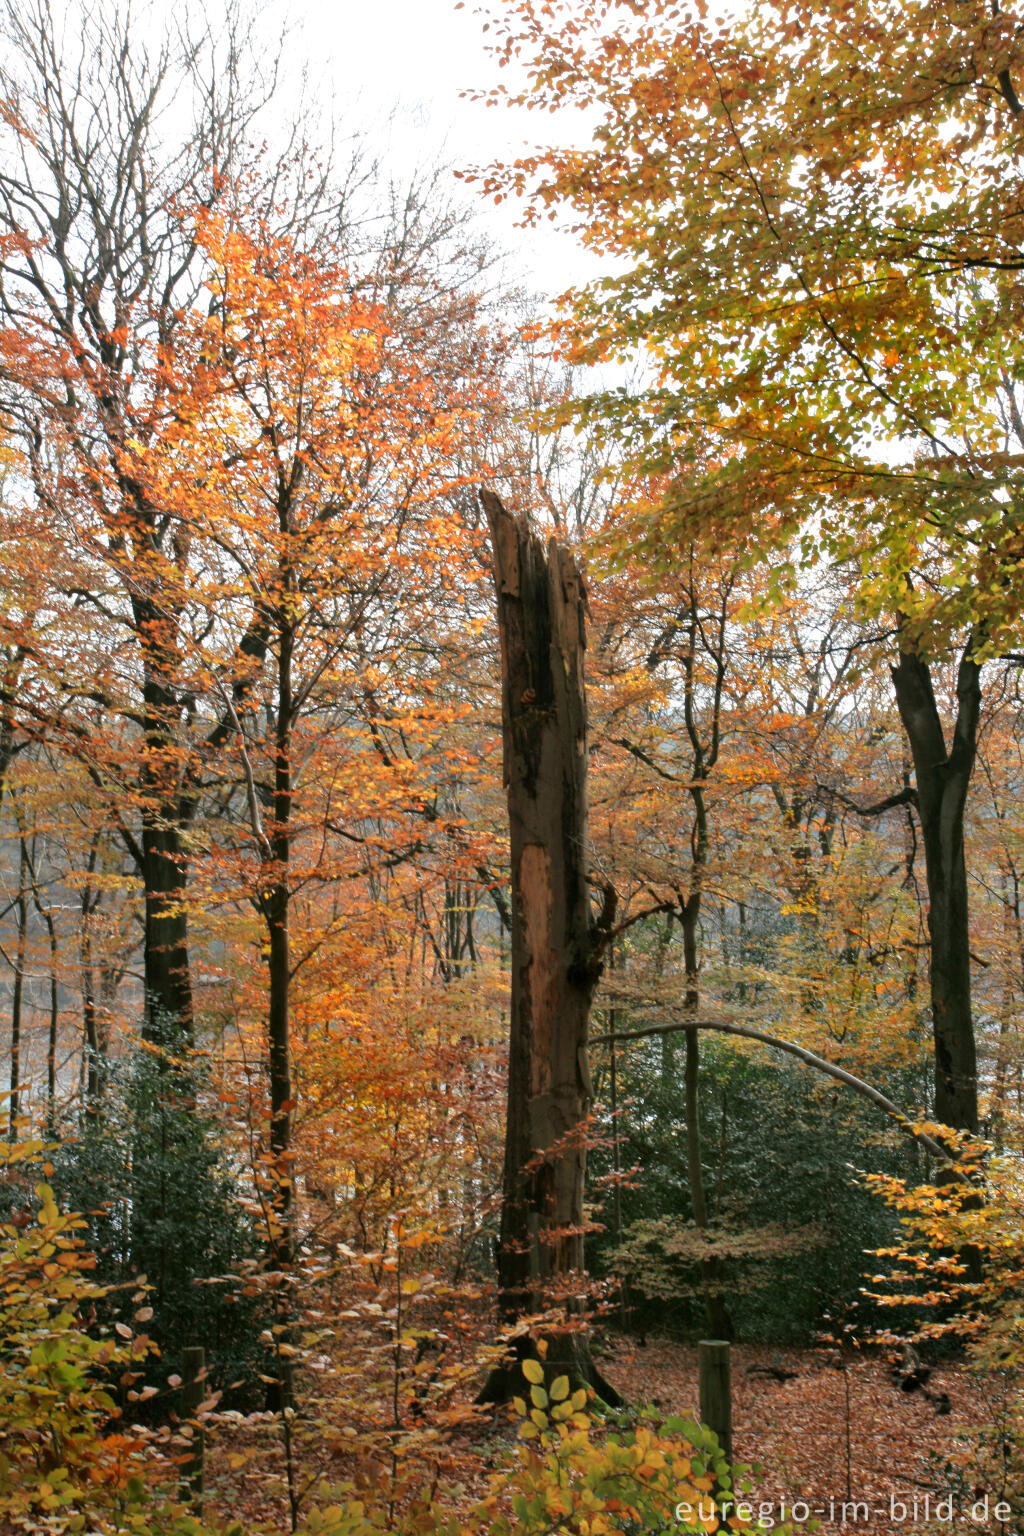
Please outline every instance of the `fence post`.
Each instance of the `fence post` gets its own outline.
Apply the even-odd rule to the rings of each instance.
[[[205,1352],[201,1345],[183,1348],[182,1357],[183,1383],[181,1389],[182,1419],[193,1419],[206,1393],[204,1376]],[[200,1424],[194,1424],[189,1453],[181,1465],[180,1480],[183,1494],[201,1515],[204,1492],[205,1450],[205,1434]]]
[[[715,1433],[724,1456],[732,1463],[732,1422],[731,1397],[730,1343],[718,1340],[703,1340],[698,1343],[698,1366],[700,1413],[702,1422]]]

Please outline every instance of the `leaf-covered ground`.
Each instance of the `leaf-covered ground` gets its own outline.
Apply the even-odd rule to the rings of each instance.
[[[979,1483],[968,1454],[971,1427],[997,1418],[1000,1394],[956,1365],[933,1368],[924,1390],[901,1391],[885,1358],[850,1354],[838,1370],[823,1351],[796,1351],[737,1345],[732,1350],[734,1453],[736,1460],[761,1465],[748,1498],[765,1531],[784,1520],[826,1536],[857,1532],[857,1536],[959,1536],[966,1531],[1000,1531],[999,1523],[963,1518],[972,1501],[988,1493],[994,1507],[999,1491]],[[355,1477],[372,1504],[385,1508],[395,1496],[387,1491],[394,1475],[403,1486],[396,1508],[427,1486],[453,1510],[486,1492],[488,1479],[515,1438],[510,1409],[449,1425],[448,1433],[423,1423],[420,1440],[409,1428],[397,1446],[398,1462],[371,1452],[368,1423],[356,1427],[348,1404],[335,1424],[328,1413],[313,1440],[299,1448],[299,1485],[309,1497],[321,1476],[334,1485]],[[287,1527],[279,1437],[268,1433],[255,1419],[224,1426],[208,1446],[207,1500],[210,1513],[284,1531]],[[696,1415],[698,1396],[696,1348],[654,1339],[645,1344],[611,1336],[600,1357],[602,1371],[633,1407],[651,1404],[666,1414]],[[957,1487],[953,1519],[937,1502]]]
[[[737,1345],[732,1350],[734,1457],[763,1466],[752,1496],[765,1503],[767,1518],[789,1517],[795,1501],[803,1501],[823,1532],[853,1531],[904,1536],[924,1524],[925,1496],[931,1497],[930,1514],[952,1484],[945,1464],[962,1458],[962,1435],[992,1414],[978,1380],[955,1366],[934,1369],[925,1390],[901,1391],[885,1359],[851,1356],[844,1370],[833,1368],[824,1353],[773,1350]],[[693,1413],[698,1400],[696,1349],[658,1340],[641,1347],[633,1340],[617,1340],[601,1366],[631,1403],[648,1401],[668,1412]],[[843,1504],[866,1503],[864,1508],[843,1515]],[[971,1486],[969,1499],[987,1490]]]

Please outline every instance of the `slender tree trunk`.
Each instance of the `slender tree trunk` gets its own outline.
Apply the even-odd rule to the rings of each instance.
[[[269,932],[269,986],[268,1017],[269,1049],[271,1186],[268,1191],[272,1225],[268,1245],[268,1262],[279,1274],[291,1267],[295,1256],[294,1225],[294,1172],[291,1159],[292,1093],[290,1038],[290,980],[289,891],[286,881],[278,882],[264,903]],[[286,1350],[290,1346],[292,1314],[291,1294],[286,1279],[276,1283],[272,1299],[278,1326],[286,1330],[278,1335],[277,1379],[267,1383],[266,1406],[270,1412],[281,1412],[290,1407],[294,1394],[293,1374]]]
[[[269,935],[268,1048],[270,1097],[270,1145],[275,1173],[274,1206],[282,1230],[272,1246],[277,1263],[291,1262],[292,1171],[290,1166],[293,1096],[290,1042],[290,974],[289,893],[286,883],[280,882],[274,886],[265,904]]]
[[[9,1079],[9,1139],[16,1139],[21,1100],[22,1015],[23,1008],[24,980],[27,952],[28,912],[28,859],[24,836],[19,837],[19,877],[18,896],[15,905],[17,928],[11,1011],[11,1047]]]
[[[289,894],[286,884],[277,884],[270,893],[266,905],[269,934],[269,997],[268,1014],[269,1070],[271,1105],[270,1149],[279,1156],[286,1154],[290,1146],[291,1104],[290,1037],[289,1033],[290,975]]]
[[[973,635],[960,658],[957,681],[958,710],[951,746],[947,744],[933,690],[929,665],[913,652],[901,648],[899,663],[891,669],[898,707],[911,749],[924,847],[929,906],[930,982],[934,1049],[935,1119],[955,1129],[976,1133],[979,1127],[976,1046],[972,1019],[967,877],[964,844],[965,809],[976,752],[981,697],[980,668],[974,659],[975,639]]]
[[[49,1013],[47,1043],[47,1122],[49,1134],[56,1135],[56,1093],[59,1005],[58,941],[56,927],[52,912],[42,901],[34,858],[29,865],[33,903],[47,930],[49,950]]]
[[[699,1033],[694,1027],[685,1032],[685,1066],[684,1070],[687,1158],[688,1176],[694,1225],[699,1234],[706,1235],[710,1227],[704,1183],[699,1098]],[[704,857],[694,871],[694,883],[689,899],[681,905],[681,924],[683,936],[686,987],[685,1004],[687,1011],[696,1014],[699,1006],[698,929],[702,893],[700,881],[706,856],[706,817],[701,793],[698,827],[704,832],[696,841],[696,847],[705,849]],[[723,1295],[721,1263],[715,1258],[703,1258],[700,1264],[702,1288],[709,1331],[713,1338],[727,1340],[733,1337],[733,1324]]]
[[[274,1223],[269,1244],[269,1261],[278,1272],[288,1269],[295,1261],[295,1213],[292,1141],[294,1100],[290,1031],[290,880],[292,785],[293,671],[294,628],[286,605],[278,613],[277,691],[274,757],[273,825],[262,847],[270,884],[263,903],[269,941],[268,1058],[270,1099],[270,1146],[273,1182],[271,1197]],[[268,1384],[267,1408],[281,1413],[290,1407],[294,1394],[293,1374],[286,1348],[291,1342],[292,1298],[285,1282],[275,1289],[274,1302],[278,1326],[286,1330],[278,1336],[278,1380]],[[286,560],[280,577],[287,600],[293,590],[294,578]],[[287,508],[282,510],[282,534],[287,533]]]
[[[80,941],[80,951],[82,986],[83,1032],[83,1053],[86,1065],[85,1074],[87,1107],[94,1108],[101,1092],[101,1077],[99,1069],[99,1045],[97,1031],[96,1009],[90,935],[87,930],[82,933]]]
[[[612,1159],[614,1182],[613,1186],[612,1231],[616,1246],[621,1242],[623,1230],[622,1177],[622,1137],[620,1123],[616,1034],[618,1023],[618,1010],[613,1006],[607,1012],[609,1042],[609,1107],[612,1131]],[[619,1284],[619,1323],[627,1332],[632,1326],[632,1311],[629,1278],[623,1275]],[[615,970],[615,946],[613,941],[608,947],[608,967],[611,972]]]
[[[587,729],[584,679],[585,593],[581,572],[569,550],[553,539],[546,546],[522,518],[508,514],[495,494],[481,493],[492,539],[502,666],[504,770],[510,825],[512,907],[509,1077],[498,1267],[501,1317],[507,1326],[547,1313],[541,1330],[548,1340],[547,1370],[592,1383],[606,1399],[614,1395],[595,1370],[580,1323],[584,1305],[583,1206],[587,1118],[592,1096],[586,1052],[589,1012],[601,967],[587,883]],[[518,1389],[516,1369],[493,1372],[482,1396],[497,1400]],[[515,1346],[520,1359],[532,1350],[530,1338],[521,1335]]]
[[[991,1135],[997,1151],[1003,1150],[1006,1115],[1009,1107],[1008,1071],[1016,1046],[1010,1020],[1015,1016],[1016,1004],[1013,967],[1007,967],[1003,987],[1003,997],[1000,1013],[999,1037],[996,1054],[991,1114]],[[1012,861],[1007,859],[1003,872],[1001,897],[1003,917],[1004,943],[1006,954],[1020,956],[1023,951],[1020,891],[1020,882]]]
[[[58,946],[55,924],[49,911],[43,911],[43,915],[48,931],[50,958],[49,999],[49,1012],[47,1046],[47,1111],[48,1125],[52,1134],[56,1125],[57,1053],[58,1047],[59,1011]]]
[[[685,662],[684,718],[692,754],[689,789],[693,810],[689,895],[680,902],[680,920],[684,949],[685,1009],[696,1017],[699,1006],[699,928],[709,850],[709,828],[705,784],[707,774],[714,768],[719,754],[721,697],[724,672],[726,606],[724,599],[720,621],[710,748],[706,747],[698,725],[695,678],[698,645],[697,604],[692,600]],[[709,1226],[704,1183],[699,1098],[699,1035],[695,1028],[686,1032],[684,1066],[687,1166],[694,1226],[702,1238],[707,1234]],[[701,1282],[709,1331],[715,1339],[732,1339],[733,1327],[722,1293],[721,1263],[715,1258],[703,1258],[700,1263]]]
[[[274,820],[270,838],[274,882],[265,906],[269,938],[269,984],[268,1029],[270,1093],[270,1143],[279,1187],[275,1198],[283,1232],[279,1241],[279,1258],[286,1263],[292,1259],[291,1229],[293,1194],[291,1155],[293,1096],[290,1031],[290,875],[292,791],[291,742],[293,707],[292,663],[294,638],[290,621],[282,613],[279,634],[274,776]]]
[[[90,1114],[97,1114],[104,1085],[104,1066],[97,1019],[94,960],[92,945],[92,917],[102,899],[102,887],[94,893],[88,880],[82,887],[80,901],[79,953],[80,957],[83,1023],[83,1074],[86,1108]],[[90,877],[95,870],[97,859],[97,841],[94,837],[91,845],[87,869]]]

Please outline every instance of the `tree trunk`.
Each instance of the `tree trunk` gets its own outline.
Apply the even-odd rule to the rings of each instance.
[[[972,1017],[967,879],[964,846],[965,808],[976,752],[981,697],[980,668],[973,658],[975,642],[973,635],[961,656],[957,680],[958,711],[951,746],[947,747],[927,662],[901,646],[899,664],[891,669],[898,707],[912,752],[925,859],[929,903],[930,981],[934,1047],[935,1119],[953,1128],[977,1134],[979,1126],[976,1049]]]
[[[290,1164],[293,1093],[291,1074],[290,1029],[290,982],[289,891],[284,883],[275,886],[266,900],[265,909],[269,935],[268,1044],[270,1103],[270,1149],[273,1160],[275,1182],[274,1207],[283,1229],[274,1247],[278,1263],[289,1262],[292,1256],[289,1232],[292,1197],[292,1176]]]
[[[293,1177],[292,1162],[293,1089],[290,1031],[290,875],[293,788],[291,755],[294,718],[293,667],[295,632],[290,607],[282,606],[278,612],[277,705],[274,750],[273,824],[269,839],[270,867],[274,879],[264,906],[269,942],[268,1050],[270,1098],[270,1146],[277,1185],[274,1202],[281,1230],[271,1247],[278,1267],[290,1264],[294,1256],[293,1227]],[[283,565],[281,580],[285,593],[294,593],[295,576],[287,560]],[[290,527],[287,508],[282,511],[282,534],[286,536]]]
[[[592,1096],[586,1052],[589,1013],[601,966],[587,883],[586,704],[584,680],[585,588],[571,551],[553,539],[545,546],[523,519],[507,513],[496,495],[484,490],[482,500],[491,530],[502,664],[503,770],[509,808],[512,906],[509,1078],[498,1267],[501,1317],[507,1327],[546,1312],[541,1331],[548,1341],[547,1369],[593,1384],[605,1399],[615,1396],[593,1367],[584,1332],[583,1206],[587,1117]],[[516,1368],[494,1371],[481,1396],[496,1401],[518,1389]],[[534,1347],[524,1334],[515,1343],[520,1360]]]
[[[708,773],[716,766],[719,751],[721,702],[725,668],[724,655],[725,606],[723,601],[716,661],[716,681],[710,743],[707,749],[698,726],[695,677],[698,645],[697,605],[694,593],[685,656],[684,716],[692,754],[688,789],[693,809],[689,890],[685,900],[681,898],[679,916],[683,942],[686,1010],[696,1016],[699,1006],[699,929],[710,842],[705,785]],[[696,1028],[686,1033],[685,1062],[685,1094],[687,1167],[694,1227],[703,1238],[709,1229],[703,1173],[702,1140],[699,1110],[699,1038]],[[733,1337],[732,1323],[723,1295],[721,1265],[716,1258],[703,1258],[700,1264],[701,1284],[710,1336],[725,1341]]]
[[[275,772],[275,826],[271,840],[276,880],[262,902],[268,933],[268,1058],[270,1101],[270,1123],[269,1140],[273,1173],[272,1203],[275,1225],[270,1244],[270,1259],[276,1269],[290,1265],[294,1257],[292,1139],[293,1111],[290,1028],[290,981],[291,977],[289,856],[290,852],[290,699],[286,716],[282,709],[283,726],[279,726]]]
[[[56,1133],[56,1096],[59,1017],[59,950],[56,927],[51,909],[43,905],[40,893],[35,861],[30,859],[28,867],[34,907],[47,928],[49,951],[49,1013],[47,1043],[47,1132],[52,1138]]]
[[[97,1026],[92,938],[92,916],[101,898],[100,892],[94,895],[90,882],[82,886],[80,901],[79,948],[80,955],[83,1026],[83,1077],[86,1105],[89,1113],[96,1113],[103,1084],[103,1076]],[[94,870],[96,859],[95,839],[90,850],[88,869],[90,877]]]
[[[141,873],[145,896],[144,965],[145,1008],[144,1037],[166,1043],[177,1033],[188,1039],[192,1029],[193,1009],[189,961],[187,917],[184,905],[187,885],[186,861],[179,829],[158,815],[145,814],[142,829],[143,860]]]
[[[48,1131],[51,1135],[55,1132],[56,1122],[57,1057],[59,1022],[59,998],[58,945],[54,921],[51,913],[39,907],[47,927],[49,942],[49,1012],[47,1046],[47,1121]]]
[[[17,917],[17,934],[12,997],[8,1121],[9,1140],[16,1140],[21,1103],[21,1068],[22,1018],[27,946],[28,914],[27,883],[28,861],[24,835],[19,838],[19,883],[15,909]]]
[[[703,1238],[710,1227],[703,1176],[702,1139],[699,1110],[699,1035],[696,1028],[686,1031],[685,1078],[685,1104],[688,1177],[694,1226]],[[697,801],[695,791],[691,789],[700,813],[698,822],[699,836],[697,844],[704,852],[700,862],[695,864],[690,896],[681,906],[680,919],[683,935],[686,984],[685,1008],[696,1016],[699,1005],[698,928],[702,893],[701,882],[706,855],[706,820],[702,797]],[[732,1340],[734,1329],[724,1296],[721,1262],[713,1258],[703,1258],[700,1264],[701,1284],[710,1336],[722,1340]]]
[[[268,1065],[269,1073],[272,1224],[267,1259],[278,1273],[290,1269],[295,1257],[295,1212],[292,1137],[294,1101],[290,1031],[291,950],[290,945],[290,874],[293,787],[291,754],[294,717],[293,666],[295,630],[286,604],[277,611],[277,716],[274,741],[273,823],[268,841],[256,820],[254,829],[271,885],[261,904],[268,931],[269,990],[268,995]],[[266,1403],[269,1412],[283,1412],[293,1404],[294,1388],[290,1351],[292,1344],[292,1298],[288,1283],[282,1279],[274,1288],[273,1301],[276,1323],[278,1379],[268,1383]],[[294,574],[286,560],[280,573],[283,592],[294,593]],[[288,506],[282,509],[282,534],[289,533]]]
[[[177,739],[181,708],[171,681],[177,661],[177,639],[173,620],[164,615],[154,616],[148,603],[139,602],[135,607],[144,649],[144,750],[141,774],[142,812],[140,872],[145,898],[144,963],[145,1007],[143,1037],[169,1046],[175,1035],[191,1038],[193,1010],[185,900],[188,874],[182,822],[181,749]]]

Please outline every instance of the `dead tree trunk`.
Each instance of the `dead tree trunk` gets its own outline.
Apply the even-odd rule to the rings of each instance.
[[[509,1078],[498,1269],[502,1321],[511,1328],[527,1317],[548,1314],[539,1331],[548,1339],[547,1369],[593,1384],[604,1399],[616,1396],[594,1369],[583,1330],[583,1208],[587,1117],[592,1095],[586,1052],[589,1013],[600,970],[600,930],[591,913],[587,877],[587,728],[584,678],[585,588],[572,552],[552,538],[546,546],[524,520],[507,512],[496,495],[484,490],[481,497],[491,532],[501,648],[504,778],[509,809],[512,901]],[[536,1349],[528,1333],[516,1338],[516,1360],[491,1374],[481,1399],[499,1400],[522,1388],[517,1362]]]

